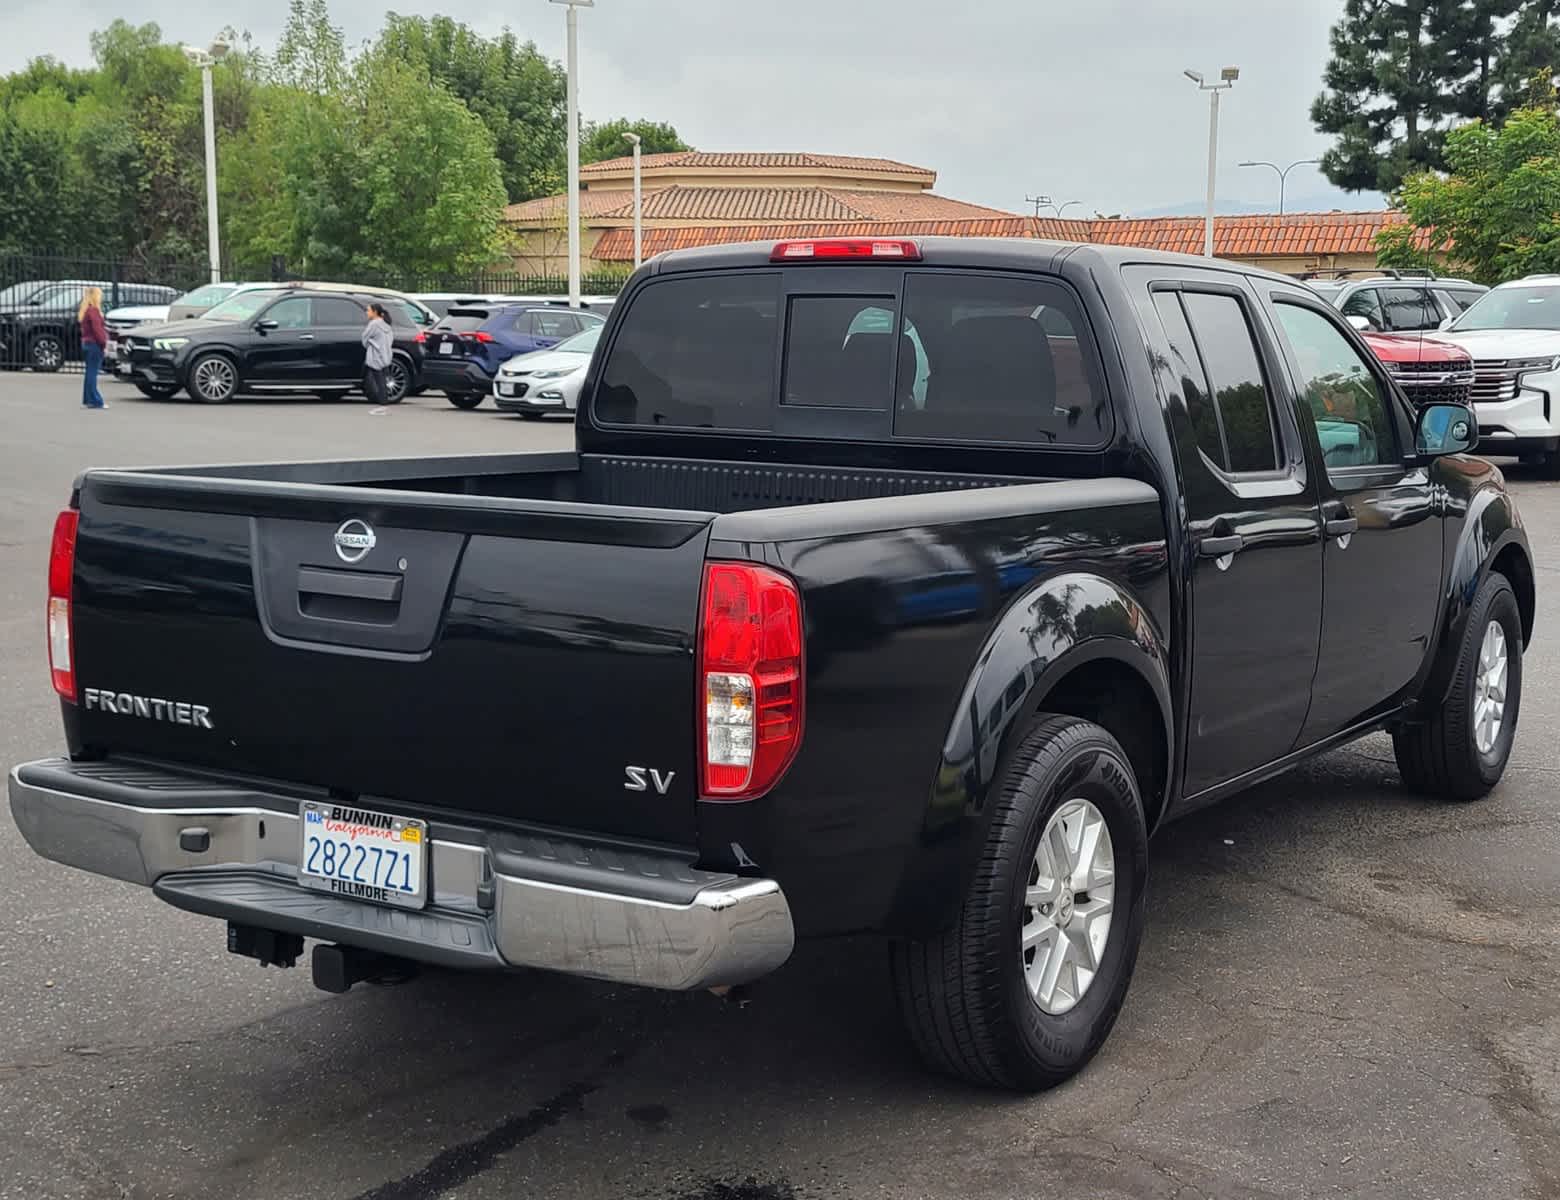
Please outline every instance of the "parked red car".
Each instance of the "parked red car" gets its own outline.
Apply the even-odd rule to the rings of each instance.
[[[1417,334],[1392,334],[1361,330],[1361,335],[1386,368],[1398,381],[1416,407],[1433,402],[1468,403],[1474,379],[1474,366],[1471,356],[1459,347]]]

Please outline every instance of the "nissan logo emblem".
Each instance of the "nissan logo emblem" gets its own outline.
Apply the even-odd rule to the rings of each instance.
[[[343,562],[350,564],[356,563],[363,559],[376,545],[376,537],[372,528],[363,520],[354,518],[343,522],[334,533],[333,538],[336,553]]]

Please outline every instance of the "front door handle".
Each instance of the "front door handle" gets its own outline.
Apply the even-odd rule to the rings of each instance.
[[[1357,532],[1359,520],[1351,515],[1328,518],[1324,521],[1324,535],[1329,538],[1344,538]]]
[[[315,340],[315,335],[309,333],[299,334],[299,340],[304,341],[310,341]]]
[[[1244,546],[1244,538],[1239,533],[1221,536],[1204,536],[1198,543],[1198,553],[1203,557],[1216,559],[1239,552]]]

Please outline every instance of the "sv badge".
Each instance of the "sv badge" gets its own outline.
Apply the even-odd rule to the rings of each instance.
[[[662,772],[657,769],[638,766],[626,766],[625,770],[626,780],[624,789],[635,792],[645,792],[650,790],[652,786],[657,794],[666,795],[675,775],[675,771]]]

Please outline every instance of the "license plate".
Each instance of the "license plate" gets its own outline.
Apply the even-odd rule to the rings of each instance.
[[[118,345],[117,341],[111,339],[106,342],[105,357],[112,358],[118,353]]]
[[[454,342],[445,341],[440,344],[439,353],[443,355],[449,355],[454,353]]]
[[[426,822],[354,807],[306,802],[301,806],[302,842],[299,855],[299,884],[345,897],[410,908],[422,908],[426,902],[426,864],[428,839]]]

